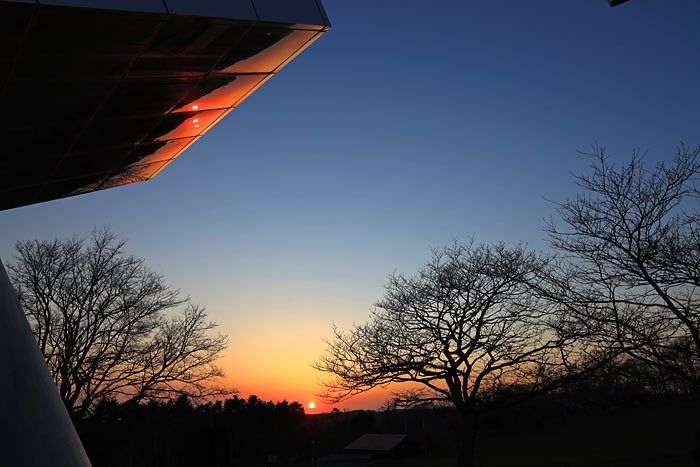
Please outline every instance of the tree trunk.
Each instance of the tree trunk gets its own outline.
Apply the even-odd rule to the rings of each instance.
[[[459,453],[456,462],[456,467],[474,467],[474,456],[475,444],[478,427],[478,419],[475,409],[468,407],[457,408],[460,416],[461,428],[461,444],[459,448]]]

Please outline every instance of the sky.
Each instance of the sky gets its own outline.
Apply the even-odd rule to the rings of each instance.
[[[206,309],[230,343],[220,362],[226,374],[225,384],[237,388],[243,398],[253,394],[267,400],[317,401],[316,410],[377,408],[390,397],[384,388],[331,407],[316,398],[323,375],[310,367],[321,355],[333,323],[344,329],[366,320],[373,304],[381,298],[388,274],[397,271],[412,274],[430,258],[430,249],[460,240],[522,242],[535,249],[548,249],[542,222],[556,211],[552,202],[577,193],[571,174],[585,171],[589,162],[580,153],[596,142],[607,147],[612,161],[626,162],[635,148],[648,151],[647,162],[670,161],[679,142],[700,146],[700,1],[633,0],[611,9],[605,0],[457,1],[323,0],[333,27],[150,182],[0,212],[0,259],[12,263],[15,241],[87,235],[94,226],[110,225],[117,237],[128,239],[127,249]]]

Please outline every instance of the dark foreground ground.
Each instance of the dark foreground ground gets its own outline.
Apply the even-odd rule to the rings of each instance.
[[[277,467],[310,467],[314,459],[342,456],[346,445],[364,433],[401,433],[409,436],[389,458],[375,459],[373,467],[452,467],[460,443],[456,412],[448,406],[405,410],[337,412],[307,416],[299,403],[265,402],[253,396],[245,400],[234,397],[223,402],[192,406],[185,397],[171,402],[140,405],[121,405],[115,402],[101,402],[91,416],[76,425],[94,467],[188,467],[193,466],[226,467],[264,467],[266,459],[278,458]],[[700,404],[699,398],[633,396],[625,392],[624,398],[593,399],[597,402],[584,403],[585,398],[558,394],[539,398],[506,410],[487,412],[482,418],[482,434],[477,443],[476,465],[487,467],[650,467],[700,467],[700,462],[694,459],[700,436]],[[329,465],[348,467],[354,464],[336,464]]]
[[[602,413],[581,415],[564,422],[546,425],[533,430],[490,437],[481,441],[478,447],[478,462],[486,467],[517,466],[598,467],[699,466],[700,460],[694,460],[693,450],[698,449],[695,430],[700,430],[700,401],[678,401],[626,408]]]
[[[537,428],[488,434],[478,441],[476,465],[487,467],[662,467],[700,467],[700,461],[695,460],[693,451],[699,447],[695,432],[700,429],[700,401],[673,401],[604,411],[600,413],[571,416],[567,420],[545,424]],[[421,456],[414,458],[375,460],[374,467],[453,467],[454,457],[433,458]]]

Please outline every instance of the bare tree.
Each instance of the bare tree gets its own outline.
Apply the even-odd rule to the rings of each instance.
[[[457,408],[462,422],[464,441],[458,465],[471,467],[480,406],[484,399],[497,395],[531,393],[552,388],[565,375],[578,368],[579,363],[586,360],[576,345],[577,335],[564,332],[573,329],[562,314],[566,310],[555,301],[549,299],[533,286],[552,266],[553,259],[529,252],[520,246],[509,248],[502,244],[476,246],[470,243],[436,250],[431,261],[413,278],[396,273],[390,276],[384,298],[377,303],[368,322],[343,331],[334,327],[334,338],[326,342],[328,348],[314,367],[333,376],[326,384],[325,400],[337,402],[374,388],[392,383],[410,383],[406,391],[395,394],[397,402],[407,405],[444,400]]]
[[[596,145],[588,156],[592,159],[592,174],[574,176],[582,192],[558,205],[559,216],[565,225],[562,229],[551,219],[546,228],[554,247],[564,252],[572,259],[572,272],[568,279],[571,285],[569,297],[584,321],[597,328],[598,332],[617,344],[628,356],[653,365],[683,380],[679,387],[700,387],[700,239],[698,202],[698,191],[693,182],[700,171],[700,148],[693,149],[682,144],[677,150],[672,164],[659,163],[651,170],[646,168],[642,156],[636,150],[629,163],[617,166],[611,163],[604,148]]]
[[[125,241],[117,241],[109,229],[93,230],[90,240],[75,237],[67,240],[16,242],[16,262],[9,266],[11,278],[18,292],[22,306],[66,406],[75,415],[83,415],[99,398],[114,397],[127,401],[170,397],[176,394],[185,394],[196,397],[228,391],[208,385],[210,379],[223,375],[214,363],[226,346],[226,336],[210,334],[216,325],[208,321],[203,308],[179,297],[179,293],[165,284],[163,278],[146,267],[143,260],[124,253]],[[185,307],[180,314],[167,313],[179,307]]]

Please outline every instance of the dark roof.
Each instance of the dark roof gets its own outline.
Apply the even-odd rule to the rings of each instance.
[[[377,451],[388,452],[394,449],[408,436],[404,434],[364,434],[343,448],[346,450],[359,451]]]
[[[297,0],[289,2],[237,0],[217,3],[236,13],[235,5],[256,5],[252,18],[243,13],[243,19],[171,14],[187,5],[199,5],[198,13],[214,2],[203,0],[184,1],[167,0],[171,12],[131,11],[0,1],[0,36],[4,45],[0,50],[0,104],[4,110],[0,119],[0,210],[151,179],[288,62],[330,27],[317,0]],[[294,17],[293,5],[299,5],[301,19],[316,20],[316,24],[272,22]],[[98,4],[124,4],[124,0],[59,1],[57,3]],[[129,1],[125,4],[166,5],[161,1]]]

